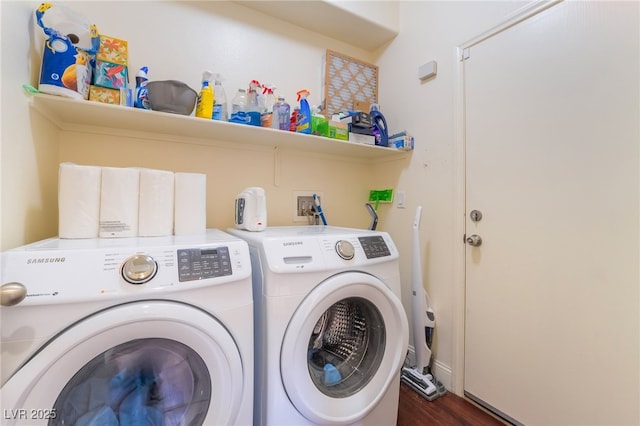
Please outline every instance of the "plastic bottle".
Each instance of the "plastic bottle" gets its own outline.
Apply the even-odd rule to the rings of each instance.
[[[375,144],[381,146],[388,146],[388,129],[386,120],[383,114],[379,110],[379,104],[372,104],[370,111],[370,116],[374,129],[374,134],[376,139]]]
[[[209,71],[204,71],[202,78],[202,87],[200,92],[198,96],[196,107],[196,117],[208,119],[212,119],[213,114],[214,96],[213,88],[211,87],[211,83],[212,73]]]
[[[249,124],[250,119],[247,113],[247,94],[245,89],[238,89],[232,101],[232,111],[229,120],[231,122],[243,124]]]
[[[306,134],[311,134],[311,112],[307,97],[310,93],[306,88],[297,92],[297,99],[300,104],[298,113],[296,119],[296,132]]]
[[[136,90],[135,94],[134,107],[139,108],[146,109],[150,109],[148,98],[147,90],[148,76],[148,67],[146,66],[141,67],[136,76]]]
[[[250,119],[250,124],[256,126],[261,126],[261,116],[262,112],[259,104],[258,95],[258,91],[262,85],[256,80],[252,80],[249,85],[249,89],[247,92],[247,107],[246,112]]]
[[[247,95],[245,89],[238,89],[232,101],[232,114],[239,112],[246,112],[247,108]]]
[[[228,121],[227,102],[226,94],[221,82],[222,78],[219,74],[215,74],[214,95],[214,99],[213,114],[212,118],[215,120]]]
[[[290,128],[290,106],[283,97],[278,97],[278,99],[274,105],[273,108],[272,127],[276,129],[288,131]]]

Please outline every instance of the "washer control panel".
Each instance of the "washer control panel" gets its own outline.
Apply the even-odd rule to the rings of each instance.
[[[357,237],[365,253],[366,258],[369,259],[383,257],[392,255],[383,237],[379,235],[359,237]]]
[[[211,248],[180,249],[177,251],[178,271],[179,282],[182,282],[227,276],[232,274],[232,266],[228,247],[222,245],[221,247]]]

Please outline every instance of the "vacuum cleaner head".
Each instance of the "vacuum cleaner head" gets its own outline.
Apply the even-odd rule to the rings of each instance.
[[[440,382],[430,373],[424,374],[418,371],[417,369],[403,366],[401,374],[401,381],[409,386],[428,400],[432,401],[446,393],[446,389],[442,383]]]

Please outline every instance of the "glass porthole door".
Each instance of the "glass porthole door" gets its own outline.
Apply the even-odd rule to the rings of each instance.
[[[383,396],[393,380],[399,377],[399,370],[405,358],[408,342],[408,326],[405,312],[399,299],[378,279],[365,273],[349,272],[331,277],[317,286],[303,301],[294,314],[287,328],[283,342],[280,364],[282,380],[288,396],[298,411],[315,424],[350,424],[366,416],[376,405]]]
[[[41,424],[58,425],[93,424],[108,425],[141,424],[156,425],[233,424],[239,412],[243,388],[243,361],[232,337],[223,325],[210,315],[192,306],[172,302],[154,301],[125,304],[92,315],[64,331],[35,354],[2,388],[2,400],[5,411],[16,414],[14,419],[3,419],[8,424],[39,420]]]

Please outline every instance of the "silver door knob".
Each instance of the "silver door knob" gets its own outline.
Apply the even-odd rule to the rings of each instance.
[[[466,238],[466,242],[471,246],[476,247],[481,246],[482,242],[482,238],[478,235],[475,235],[475,234]]]

